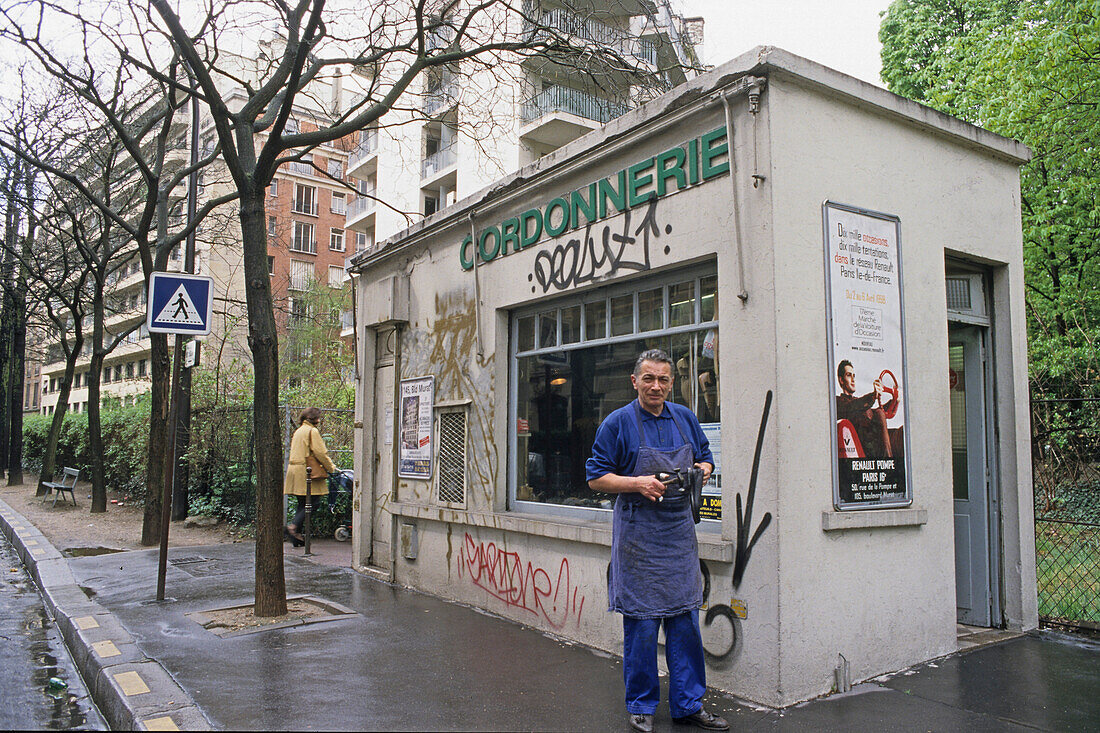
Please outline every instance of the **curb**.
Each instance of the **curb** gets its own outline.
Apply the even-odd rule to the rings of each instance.
[[[47,611],[54,620],[93,700],[113,730],[212,730],[212,726],[195,702],[156,660],[148,658],[114,616],[87,596],[77,584],[66,559],[35,526],[0,499],[0,529],[10,542],[42,593]]]

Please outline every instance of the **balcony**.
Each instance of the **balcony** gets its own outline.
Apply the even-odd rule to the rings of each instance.
[[[345,222],[345,228],[355,231],[363,231],[365,226],[370,225],[370,220],[377,208],[377,202],[374,198],[368,197],[374,195],[374,191],[370,191],[369,195],[360,195],[348,204]]]
[[[361,169],[376,158],[379,147],[379,135],[377,130],[366,130],[361,133],[361,139],[349,156],[348,165],[348,175],[360,177]]]
[[[596,45],[616,53],[625,59],[633,59],[650,67],[655,67],[657,60],[657,49],[653,39],[641,39],[628,32],[594,19],[585,17],[561,8],[542,12],[538,26],[530,26],[528,30],[533,30],[536,37],[550,37],[552,32],[557,35],[570,36],[580,42],[578,45],[589,46]]]
[[[432,178],[449,168],[455,165],[457,161],[456,146],[452,143],[425,158],[422,164],[422,171],[421,175],[422,179],[427,179]]]
[[[459,86],[455,78],[449,73],[445,73],[438,79],[438,83],[424,89],[421,110],[428,117],[450,108],[456,104],[459,91]]]
[[[289,173],[307,176],[319,176],[319,172],[313,167],[312,162],[292,161],[285,164]]]
[[[521,111],[521,136],[545,145],[559,147],[594,129],[626,113],[629,109],[626,105],[599,97],[582,91],[566,87],[552,86],[524,102]]]

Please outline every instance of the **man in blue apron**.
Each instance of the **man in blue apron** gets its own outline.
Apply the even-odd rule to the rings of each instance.
[[[586,470],[589,486],[595,491],[618,494],[613,510],[613,541],[608,585],[609,609],[623,614],[626,705],[632,728],[645,733],[653,730],[653,716],[661,699],[657,663],[658,632],[663,622],[666,636],[666,659],[669,670],[669,707],[674,720],[710,730],[728,730],[728,722],[702,708],[702,699],[706,691],[704,658],[698,614],[703,598],[695,527],[686,493],[674,496],[654,474],[700,467],[707,481],[713,469],[713,457],[696,416],[686,407],[666,401],[673,387],[673,365],[667,353],[654,348],[639,355],[631,380],[639,398],[609,414],[598,429]]]

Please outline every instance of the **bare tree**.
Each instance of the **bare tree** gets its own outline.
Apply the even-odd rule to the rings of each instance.
[[[43,6],[78,27],[84,39],[106,39],[128,73],[143,76],[162,88],[199,96],[237,200],[248,319],[248,341],[254,368],[254,415],[257,462],[257,525],[255,613],[261,616],[279,615],[286,609],[281,530],[282,440],[278,407],[279,384],[278,339],[269,274],[265,192],[279,166],[301,158],[317,145],[330,143],[394,119],[425,119],[421,106],[408,100],[422,88],[431,95],[435,77],[465,69],[488,78],[532,58],[551,68],[567,68],[595,85],[622,85],[626,95],[632,84],[616,81],[629,66],[626,46],[593,38],[581,21],[594,13],[591,3],[577,3],[570,25],[542,11],[537,3],[509,0],[377,0],[366,5],[324,0],[211,0],[200,7],[158,0],[141,7],[119,0],[96,3],[96,12],[70,11],[46,0],[28,1],[8,15],[10,27],[30,27],[25,17]],[[317,128],[302,132],[290,124],[296,110],[312,109]],[[169,71],[177,57],[186,66],[194,87]],[[335,88],[337,78],[348,80],[348,94],[326,96],[319,90]],[[10,31],[21,44],[42,45],[35,33]]]
[[[179,199],[182,180],[217,157],[216,146],[193,164],[181,164],[172,147],[186,126],[176,118],[189,97],[187,89],[175,78],[181,70],[169,47],[163,54],[122,30],[95,32],[109,26],[111,3],[89,4],[88,9],[57,4],[14,2],[0,9],[0,35],[18,44],[75,104],[87,107],[103,139],[116,141],[119,172],[125,171],[125,177],[117,176],[113,183],[138,193],[127,197],[128,210],[122,213],[106,197],[118,193],[107,189],[94,191],[63,165],[29,156],[28,163],[67,183],[103,215],[104,226],[117,227],[118,238],[131,241],[147,280],[151,272],[166,270],[170,252],[198,227],[207,214],[233,198],[233,193],[208,200],[188,220],[172,222],[172,207]],[[163,465],[167,439],[169,354],[164,334],[151,334],[151,402],[149,458],[146,485],[142,543],[150,546],[160,541],[160,511],[164,477],[159,467]],[[42,29],[51,23],[55,26],[65,24],[77,28],[82,52],[72,57],[60,52]],[[133,72],[151,63],[163,71],[154,77]],[[123,13],[140,10],[116,3],[113,8]],[[93,10],[84,17],[80,10]]]

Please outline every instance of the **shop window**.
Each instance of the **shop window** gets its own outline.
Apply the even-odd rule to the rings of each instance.
[[[457,504],[465,504],[467,423],[465,410],[440,412],[438,420],[438,441],[439,439],[437,482],[437,500],[442,503]]]
[[[692,409],[711,434],[718,435],[721,415],[718,391],[717,338],[717,279],[712,268],[663,276],[660,281],[645,281],[640,285],[604,289],[592,294],[545,303],[513,313],[511,347],[514,402],[511,406],[512,443],[511,498],[516,502],[585,508],[609,509],[614,496],[592,492],[585,478],[585,466],[597,428],[610,413],[637,398],[629,378],[638,354],[653,347],[665,350],[673,360],[674,386],[669,399]]]

